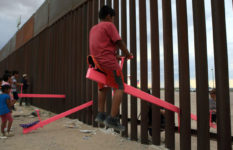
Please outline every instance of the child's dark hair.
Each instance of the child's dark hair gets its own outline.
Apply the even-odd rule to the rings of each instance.
[[[3,81],[7,82],[8,80],[11,76],[10,74],[4,74],[2,78],[3,80]]]
[[[18,74],[20,73],[17,71],[13,71],[12,75],[13,73],[13,75]]]
[[[99,19],[101,20],[105,19],[109,14],[112,18],[112,16],[115,16],[115,11],[110,7],[106,5],[102,7],[99,12]]]
[[[11,86],[9,85],[3,85],[1,90],[3,90],[1,91],[5,93],[7,90],[11,89]]]

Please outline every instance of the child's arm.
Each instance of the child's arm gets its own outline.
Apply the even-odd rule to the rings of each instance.
[[[132,53],[129,52],[125,44],[122,40],[118,40],[116,43],[117,45],[123,52],[126,56],[127,60],[128,59],[133,56]]]
[[[15,104],[16,102],[16,100],[13,100],[7,99],[7,104],[8,108],[9,108]]]

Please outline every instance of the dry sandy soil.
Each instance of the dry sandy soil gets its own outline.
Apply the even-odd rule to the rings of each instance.
[[[130,141],[130,139],[124,138],[114,132],[110,129],[96,128],[83,124],[77,120],[73,120],[68,118],[63,118],[32,132],[28,134],[23,134],[22,129],[18,124],[25,123],[29,123],[38,120],[37,118],[30,115],[36,108],[32,106],[27,107],[25,106],[20,107],[16,103],[17,111],[13,112],[14,119],[13,130],[16,135],[7,139],[0,139],[0,149],[3,150],[68,150],[83,150],[81,149],[90,150],[110,150],[108,149],[115,150],[162,150],[166,149],[164,145],[165,137],[165,132],[161,132],[161,146],[147,145],[140,144],[140,142]],[[196,97],[195,93],[191,93],[191,112],[196,114]],[[56,114],[40,109],[40,113],[42,120],[46,119],[55,115]],[[180,150],[179,139],[180,138],[178,133],[176,133],[175,138],[175,149]],[[217,150],[217,142],[211,139],[210,144],[210,150]],[[197,138],[194,136],[192,136],[192,149],[195,150],[197,149]],[[233,99],[233,92],[230,96],[231,98],[231,121],[233,126]],[[175,94],[175,105],[179,107],[179,96],[177,91]],[[191,124],[192,128],[195,129],[197,124],[196,121],[192,121]],[[138,113],[140,113],[140,103],[138,99]],[[163,99],[165,93],[161,92],[161,99]],[[140,126],[138,126],[138,133],[140,138]],[[216,133],[216,129],[210,129],[210,131]],[[88,131],[91,133],[83,133],[83,129]],[[232,126],[229,132],[233,133],[233,129]],[[130,105],[128,109],[130,113]],[[176,125],[178,124],[176,118]],[[151,140],[151,137],[148,138]]]
[[[165,150],[164,146],[143,145],[138,142],[130,141],[129,139],[123,138],[118,134],[114,133],[111,129],[94,128],[90,126],[83,124],[77,120],[67,119],[69,118],[63,118],[30,133],[26,134],[22,134],[22,128],[18,125],[24,123],[29,123],[38,120],[37,117],[33,117],[30,113],[34,111],[35,107],[31,106],[27,107],[25,106],[19,107],[21,106],[16,105],[17,111],[13,112],[14,120],[13,125],[13,129],[15,136],[4,139],[0,139],[0,149],[3,150],[94,150],[121,150],[125,149],[128,150]],[[40,113],[43,120],[44,119],[56,115],[47,111],[40,109]],[[91,133],[82,133],[86,131],[85,130]]]

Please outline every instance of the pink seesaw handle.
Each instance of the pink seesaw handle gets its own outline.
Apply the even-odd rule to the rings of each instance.
[[[125,57],[121,57],[121,62],[120,66],[121,70],[123,69],[123,65],[124,63]],[[133,59],[133,56],[132,56],[128,59]]]
[[[40,122],[41,120],[39,113],[39,109],[35,109],[35,110],[37,113],[37,115],[39,119]]]

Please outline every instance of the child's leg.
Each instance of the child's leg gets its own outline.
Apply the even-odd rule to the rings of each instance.
[[[7,131],[9,134],[13,121],[13,119],[12,121],[8,121],[8,126]]]
[[[13,121],[13,119],[11,113],[8,113],[7,115],[8,125],[7,131],[9,134]]]
[[[105,104],[107,89],[109,88],[103,88],[100,90],[98,90],[98,112],[104,112],[105,108]]]
[[[2,121],[1,128],[1,132],[4,136],[5,135],[5,131],[4,130],[6,126],[7,120],[6,121],[6,116],[4,115],[1,116]]]
[[[5,121],[6,122],[2,122],[1,127],[1,132],[4,136],[5,135],[5,131],[4,130],[6,126],[7,122]]]
[[[119,107],[122,100],[123,92],[125,90],[120,89],[116,89],[113,97],[112,107],[111,112],[111,116],[114,117],[119,113]]]
[[[116,83],[118,87],[115,91],[113,98],[111,111],[111,115],[112,117],[116,117],[118,115],[119,111],[119,107],[122,100],[122,98],[124,90],[123,76],[121,70],[115,70],[117,71],[113,71],[113,73],[115,80],[115,85]]]

